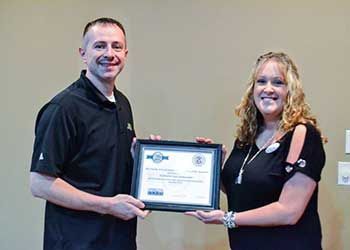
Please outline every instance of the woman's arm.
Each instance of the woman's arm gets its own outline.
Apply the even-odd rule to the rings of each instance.
[[[296,172],[284,185],[278,201],[272,203],[262,207],[238,213],[235,214],[235,222],[237,226],[267,226],[290,225],[296,224],[304,212],[307,205],[316,187],[316,183],[313,179],[302,173]],[[289,153],[287,158],[287,162],[296,162],[303,147],[306,134],[306,127],[303,125],[298,125],[294,132]],[[218,224],[223,223],[224,212],[220,210],[208,212],[199,211],[186,213],[188,215],[194,216],[205,223],[212,224]]]
[[[296,173],[293,177],[285,183],[278,201],[262,207],[242,212],[236,213],[235,221],[238,226],[267,226],[288,225],[292,225],[296,224],[302,215],[313,193],[317,183],[309,177],[301,173]]]

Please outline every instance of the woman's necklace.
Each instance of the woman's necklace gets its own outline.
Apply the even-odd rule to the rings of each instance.
[[[235,184],[241,184],[242,182],[242,178],[246,165],[250,164],[260,153],[261,152],[269,145],[270,145],[273,140],[274,139],[277,132],[277,130],[266,142],[252,157],[248,162],[248,159],[252,150],[253,145],[251,145],[247,154],[240,168],[239,174],[238,175],[235,181]]]

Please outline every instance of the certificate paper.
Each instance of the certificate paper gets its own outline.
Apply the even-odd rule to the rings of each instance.
[[[156,141],[141,140],[136,146],[137,156],[135,161],[133,181],[133,193],[135,197],[143,201],[148,209],[184,211],[188,211],[197,209],[210,210],[218,207],[219,178],[221,159],[221,145],[217,144],[202,144],[182,142]]]

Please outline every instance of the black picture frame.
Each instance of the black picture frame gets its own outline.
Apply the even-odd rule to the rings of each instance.
[[[145,203],[145,209],[152,210],[179,212],[201,210],[208,211],[218,209],[220,196],[220,178],[222,154],[222,144],[203,144],[191,142],[169,141],[160,140],[162,141],[138,139],[135,146],[134,162],[131,191],[131,195]],[[188,183],[196,188],[197,193],[200,192],[203,197],[207,197],[206,202],[200,202],[196,199],[186,200],[186,198],[180,201],[168,200],[163,200],[166,192],[171,193],[163,187],[169,186],[176,187],[178,184],[179,190],[184,189]],[[190,176],[179,175],[177,177],[176,172],[179,166],[174,166],[174,169],[164,168],[158,168],[161,162],[169,160],[169,154],[172,162],[174,158],[184,155],[185,164],[181,164],[181,168],[185,168],[185,173],[189,168]],[[160,171],[170,171],[170,179],[168,174],[160,174],[154,179],[143,176],[153,176],[148,174],[160,173]],[[192,172],[202,177],[207,181],[193,180]],[[146,188],[148,184],[154,182],[154,185],[164,185],[160,188]],[[186,193],[182,191],[181,195],[188,196],[191,190],[187,190]],[[203,166],[210,170],[206,171],[200,171]],[[192,157],[192,166],[187,158]],[[208,157],[210,161],[205,163]],[[153,151],[153,154],[148,153]]]

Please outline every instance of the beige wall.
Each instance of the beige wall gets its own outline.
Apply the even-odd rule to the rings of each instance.
[[[82,65],[77,50],[80,43],[80,34],[86,22],[100,16],[111,16],[121,20],[126,26],[130,53],[127,66],[117,84],[129,97],[132,103],[139,137],[146,137],[151,133],[161,134],[163,138],[175,140],[193,140],[194,136],[205,135],[231,148],[237,119],[233,115],[233,107],[239,103],[251,67],[257,55],[268,50],[283,50],[289,53],[299,66],[308,100],[330,142],[326,145],[327,161],[320,185],[319,209],[323,226],[324,244],[325,250],[350,249],[350,210],[349,197],[350,187],[336,186],[336,161],[350,161],[350,157],[344,154],[344,130],[350,127],[349,103],[350,93],[349,81],[350,31],[349,1],[290,1],[286,3],[279,1],[178,0],[72,1],[37,1],[2,0],[0,4],[1,58],[0,62],[1,90],[0,108],[1,112],[0,149],[1,155],[0,250],[40,249],[42,244],[44,202],[31,197],[28,188],[28,175],[33,139],[33,126],[38,109],[52,96],[78,77]],[[180,214],[155,212],[139,224],[138,241],[140,249],[227,249],[227,236],[222,226],[205,226]],[[226,198],[222,196],[221,207],[226,208]]]

